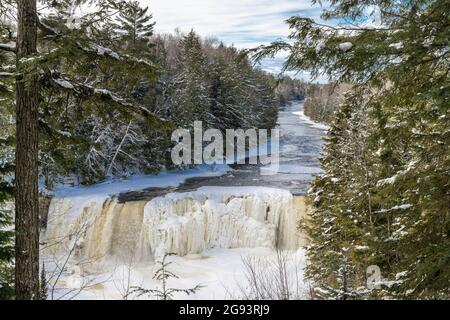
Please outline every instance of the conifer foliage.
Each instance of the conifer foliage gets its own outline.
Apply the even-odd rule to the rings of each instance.
[[[286,65],[287,69],[301,69],[311,71],[313,75],[327,74],[334,81],[351,84],[352,88],[335,114],[329,134],[322,164],[326,174],[316,179],[311,190],[315,211],[306,227],[313,241],[308,251],[310,261],[307,272],[314,284],[316,297],[345,299],[370,297],[387,298],[424,298],[448,299],[450,295],[450,148],[450,27],[449,23],[450,4],[448,0],[374,1],[333,0],[322,16],[323,20],[340,19],[337,25],[314,21],[310,18],[297,16],[287,20],[292,31],[289,42],[277,42],[256,52],[256,57],[271,55],[282,49],[290,52]],[[370,286],[377,267],[380,272]]]
[[[155,22],[152,20],[153,16],[148,13],[149,7],[141,8],[139,1],[130,1],[126,7],[119,13],[113,26],[119,33],[121,37],[126,43],[127,48],[134,56],[138,56],[142,53],[148,53],[148,47],[151,43],[150,39],[153,35]]]

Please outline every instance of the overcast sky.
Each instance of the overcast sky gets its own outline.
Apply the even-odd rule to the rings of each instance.
[[[230,45],[234,44],[237,48],[251,48],[263,44],[267,44],[277,39],[286,37],[290,32],[285,20],[294,15],[301,15],[316,18],[320,15],[321,10],[318,5],[313,6],[310,0],[140,0],[144,6],[149,6],[149,10],[153,15],[156,22],[156,32],[161,33],[172,32],[177,28],[185,32],[192,28],[203,37],[214,37]],[[274,61],[264,63],[263,69],[276,73],[280,70],[283,58],[279,58]],[[308,78],[307,74],[300,74],[300,78]]]

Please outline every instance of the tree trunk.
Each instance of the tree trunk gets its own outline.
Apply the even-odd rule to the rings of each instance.
[[[15,277],[16,299],[22,300],[39,299],[39,214],[38,191],[38,81],[36,69],[32,67],[31,71],[25,71],[16,79],[16,161],[15,230]],[[17,47],[17,70],[22,71],[21,65],[26,63],[22,60],[37,53],[37,19],[36,0],[17,0],[18,20]]]

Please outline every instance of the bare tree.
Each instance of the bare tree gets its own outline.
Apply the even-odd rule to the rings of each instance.
[[[277,250],[275,258],[271,257],[258,257],[250,255],[242,257],[242,262],[244,266],[244,270],[245,282],[239,281],[235,281],[239,292],[231,292],[227,287],[226,290],[229,296],[234,299],[257,300],[285,300],[300,299],[305,297],[305,291],[301,279],[300,268],[294,256],[288,251]]]

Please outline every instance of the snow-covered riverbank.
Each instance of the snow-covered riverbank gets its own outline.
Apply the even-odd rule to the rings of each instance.
[[[299,116],[300,120],[306,124],[310,125],[315,128],[317,128],[323,130],[329,130],[330,127],[328,125],[317,122],[313,120],[304,113],[304,109],[302,107],[301,111],[292,112],[294,113],[294,114]]]

